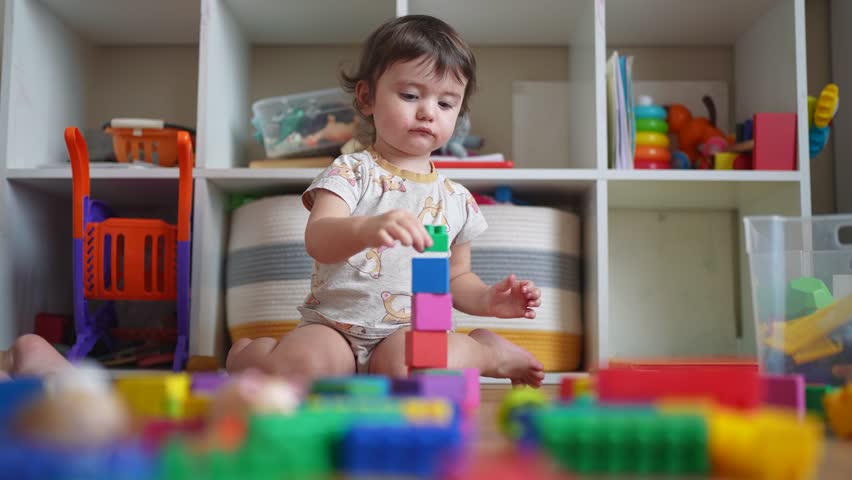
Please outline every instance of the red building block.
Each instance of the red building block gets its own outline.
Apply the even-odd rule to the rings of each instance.
[[[405,333],[406,365],[411,368],[447,368],[448,344],[448,333],[444,331],[440,332],[424,331],[409,331]]]
[[[64,344],[67,337],[66,332],[68,332],[71,324],[71,319],[67,316],[45,313],[38,313],[35,318],[34,325],[34,333],[43,338],[49,343],[54,344]]]
[[[721,405],[742,409],[752,409],[760,407],[762,392],[758,371],[740,366],[728,368],[720,366],[685,368],[681,366],[673,367],[658,366],[644,369],[610,368],[599,370],[597,377],[597,390],[598,398],[601,403],[652,403],[656,401],[669,399],[688,400],[711,400]]]
[[[796,113],[756,113],[753,118],[754,132],[753,163],[754,170],[796,170]]]

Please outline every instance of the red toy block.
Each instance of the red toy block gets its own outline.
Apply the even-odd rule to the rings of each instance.
[[[66,316],[46,313],[38,313],[35,318],[34,325],[34,333],[43,338],[49,343],[54,344],[63,344],[66,337],[65,333],[70,326],[70,318]]]
[[[796,113],[783,113],[756,113],[753,118],[754,132],[753,163],[754,170],[796,170]]]
[[[662,366],[645,368],[609,368],[600,370],[597,375],[597,390],[598,398],[601,403],[650,403],[664,399],[683,400],[711,400],[721,405],[742,409],[753,409],[759,407],[761,400],[761,388],[758,371],[740,367],[728,368],[720,366],[686,368],[682,367],[669,368]]]
[[[405,335],[405,349],[406,365],[411,368],[447,368],[448,344],[448,333],[445,331],[440,332],[420,331],[408,331]]]
[[[412,303],[412,326],[414,330],[421,331],[447,331],[452,329],[452,297],[450,293],[445,294],[415,293]]]

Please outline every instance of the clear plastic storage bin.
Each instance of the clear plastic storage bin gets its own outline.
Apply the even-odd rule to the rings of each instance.
[[[335,155],[339,154],[340,147],[353,137],[356,113],[352,105],[352,97],[339,88],[333,88],[259,100],[252,105],[253,114],[252,123],[256,129],[255,136],[265,148],[266,155],[270,158],[298,156]]]
[[[766,372],[779,374],[802,373],[808,383],[841,385],[852,379],[852,215],[805,217],[748,217],[744,219],[746,246],[749,259],[753,304],[760,365]]]

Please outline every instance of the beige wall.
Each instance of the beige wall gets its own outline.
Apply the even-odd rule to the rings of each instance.
[[[807,77],[808,81],[808,94],[816,96],[825,85],[833,81],[831,72],[830,29],[829,0],[806,0],[806,7]],[[833,127],[827,146],[811,163],[812,210],[814,214],[826,214],[836,212],[835,197],[833,138],[837,133]]]

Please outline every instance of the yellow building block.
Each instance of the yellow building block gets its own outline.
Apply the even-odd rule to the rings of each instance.
[[[822,424],[810,417],[800,422],[795,414],[784,410],[766,409],[749,414],[731,410],[715,409],[710,417],[710,434],[709,439],[711,459],[714,473],[723,477],[759,480],[801,480],[814,478],[823,449]]]
[[[823,405],[827,419],[835,435],[839,437],[848,438],[852,439],[852,381],[843,388],[835,390],[826,394],[823,398]]]
[[[190,387],[190,376],[184,373],[170,374],[130,376],[118,379],[116,383],[116,390],[119,394],[125,400],[134,416],[141,417],[182,418],[186,401],[189,395]]]
[[[405,418],[410,422],[414,424],[449,425],[453,417],[453,410],[449,402],[443,399],[407,399],[402,402],[402,411]]]

